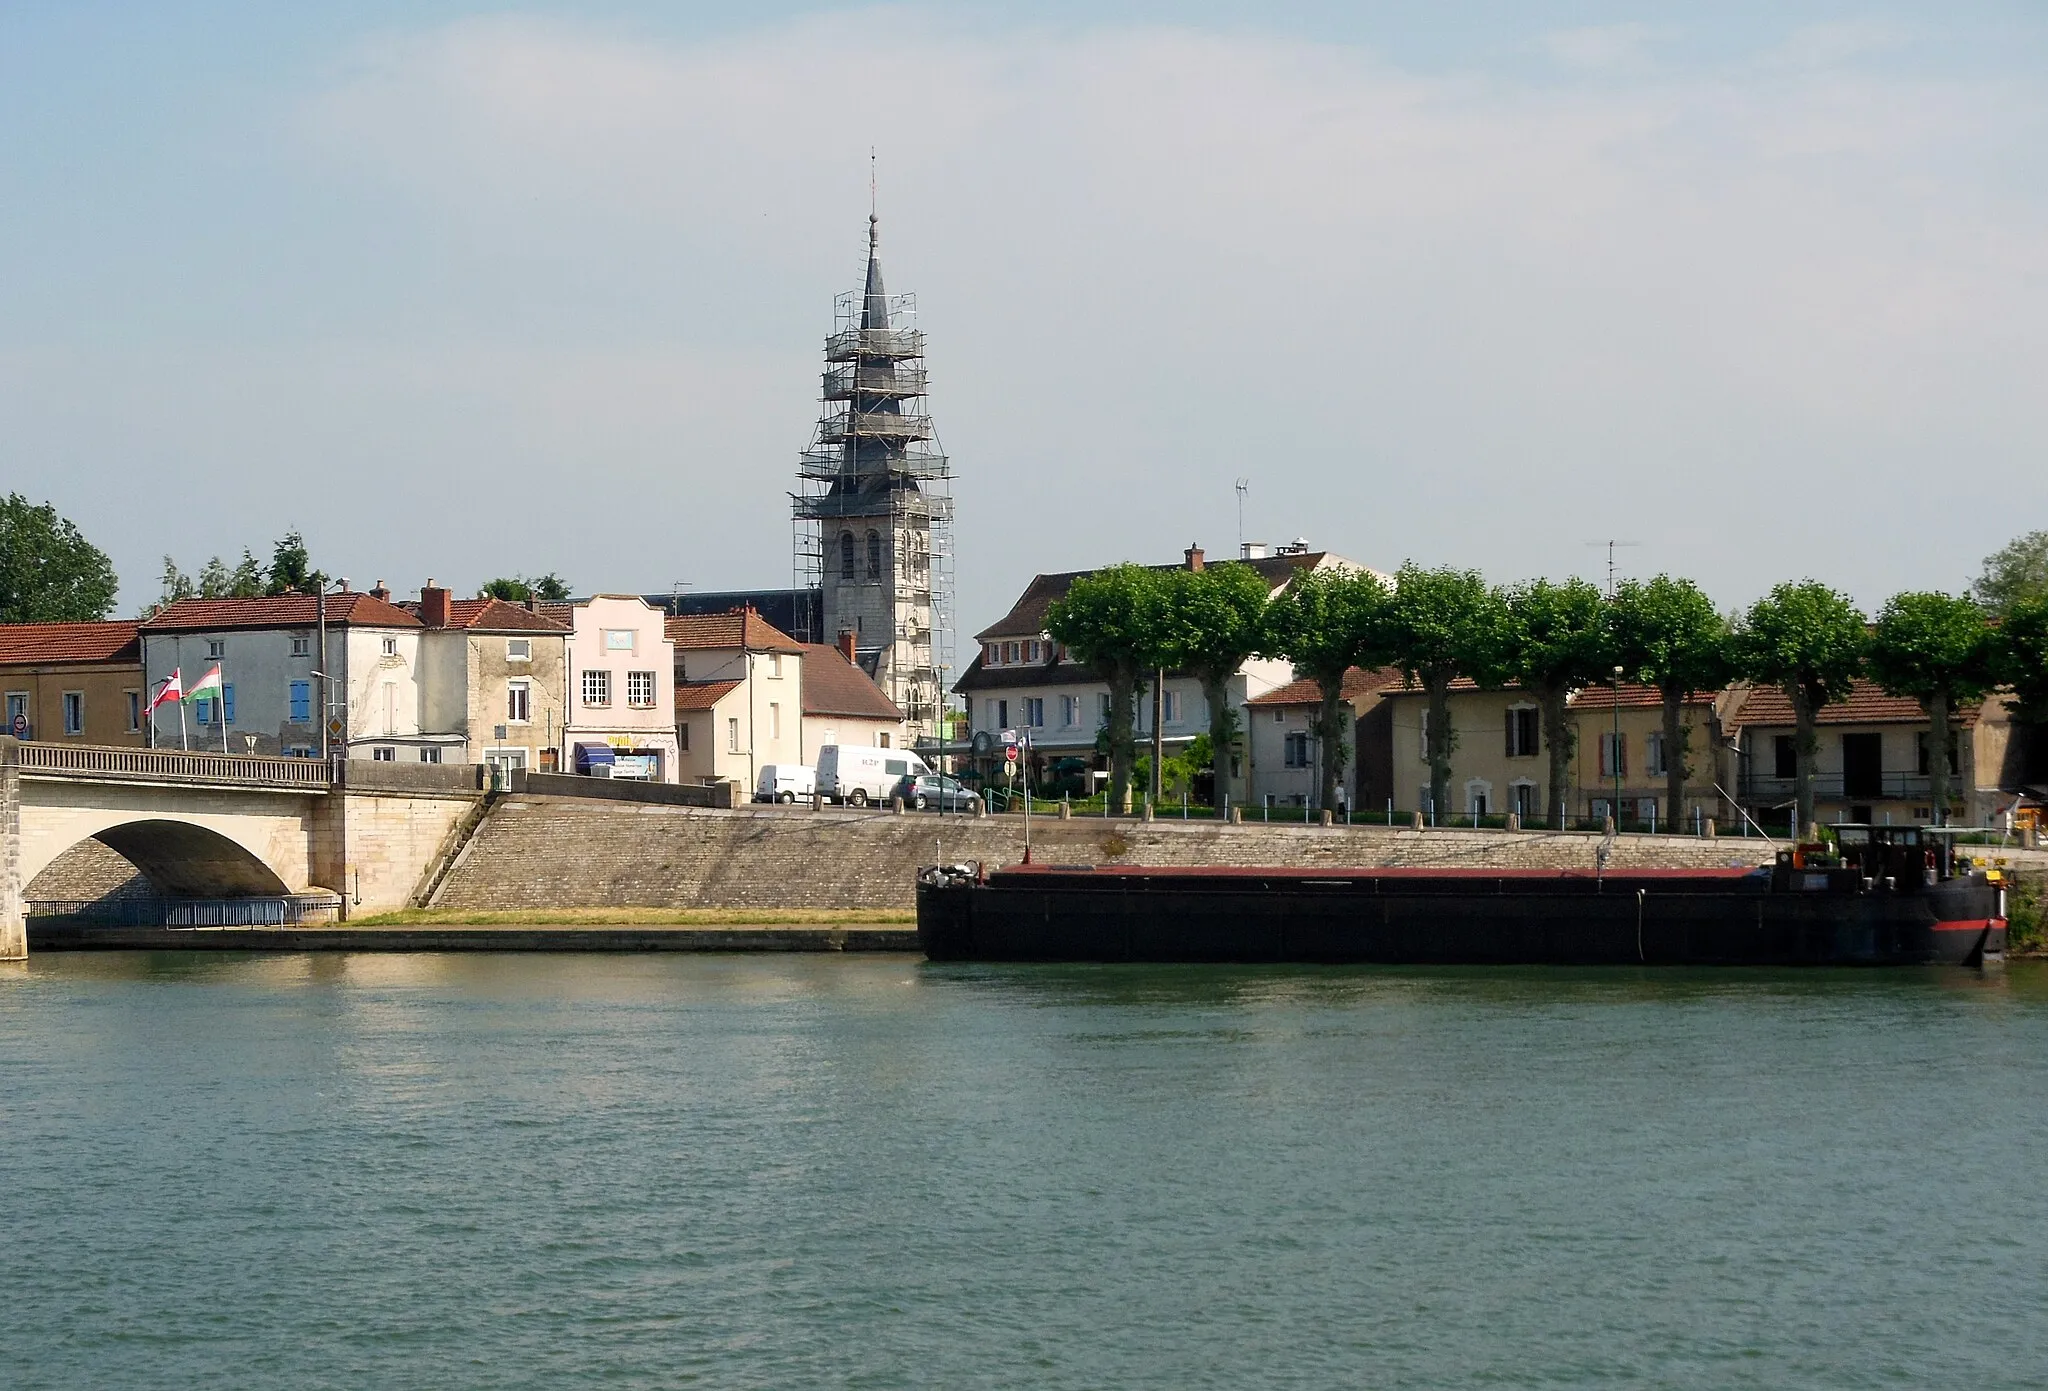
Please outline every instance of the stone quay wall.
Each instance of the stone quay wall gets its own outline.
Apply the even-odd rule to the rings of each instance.
[[[913,906],[915,869],[937,862],[1015,863],[1024,853],[1021,816],[964,817],[768,807],[722,811],[513,794],[494,803],[431,898],[433,907],[477,910],[620,907],[901,909]],[[1037,862],[1182,866],[1594,868],[1599,834],[1223,824],[1200,821],[1033,817],[1033,857]],[[1619,835],[1611,867],[1715,867],[1766,862],[1771,848],[1761,839]]]

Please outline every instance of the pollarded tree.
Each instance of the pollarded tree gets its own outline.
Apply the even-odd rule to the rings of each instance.
[[[1793,707],[1796,733],[1795,794],[1798,824],[1802,829],[1813,823],[1814,811],[1813,775],[1818,743],[1814,725],[1820,709],[1847,696],[1854,678],[1862,673],[1867,641],[1865,616],[1847,596],[1811,580],[1799,583],[1781,583],[1749,609],[1733,642],[1738,673],[1782,689]]]
[[[1159,574],[1165,588],[1165,666],[1191,673],[1201,684],[1208,710],[1210,747],[1214,752],[1219,787],[1225,785],[1232,728],[1232,713],[1227,705],[1228,683],[1247,659],[1261,650],[1266,637],[1265,620],[1270,593],[1267,581],[1251,566],[1230,561],[1196,570],[1179,569]]]
[[[1624,667],[1635,680],[1658,687],[1661,697],[1668,820],[1675,825],[1684,814],[1685,785],[1689,777],[1690,727],[1683,722],[1684,701],[1691,693],[1720,689],[1733,675],[1729,625],[1694,582],[1661,575],[1647,582],[1627,581],[1618,588],[1610,610],[1614,628],[1615,663]]]
[[[1163,665],[1167,624],[1164,616],[1166,588],[1158,571],[1128,563],[1101,570],[1073,581],[1066,594],[1048,608],[1046,631],[1109,686],[1110,707],[1106,730],[1111,769],[1110,800],[1120,815],[1131,811],[1131,778],[1135,754],[1133,733],[1135,700],[1143,678]]]
[[[1387,619],[1392,597],[1383,581],[1370,571],[1311,570],[1298,573],[1268,608],[1265,652],[1291,661],[1298,674],[1316,680],[1320,697],[1315,729],[1319,745],[1319,807],[1336,810],[1338,780],[1345,747],[1341,710],[1343,678],[1352,666],[1379,667],[1387,661]]]
[[[1538,701],[1550,766],[1546,805],[1552,828],[1565,826],[1576,732],[1566,715],[1570,693],[1610,672],[1613,662],[1611,634],[1603,598],[1597,586],[1578,578],[1559,583],[1538,579],[1515,588],[1507,594],[1508,623],[1501,665],[1503,674],[1521,683]]]
[[[90,622],[106,618],[119,586],[110,559],[49,505],[35,506],[17,492],[0,499],[0,623]]]
[[[1981,697],[1992,681],[1992,642],[1982,609],[1969,598],[1933,592],[1895,594],[1878,616],[1866,658],[1870,675],[1887,693],[1917,699],[1930,720],[1928,756],[1931,802],[1938,824],[1947,819],[1949,761],[1955,743],[1950,721],[1960,703]]]
[[[1433,807],[1446,808],[1451,774],[1450,756],[1457,742],[1447,703],[1450,684],[1462,674],[1485,686],[1497,685],[1509,624],[1506,599],[1476,571],[1446,567],[1426,570],[1409,562],[1399,570],[1388,606],[1385,632],[1387,664],[1399,668],[1426,692],[1428,707],[1426,745],[1430,770],[1430,795]]]
[[[2005,613],[1992,642],[1992,671],[1998,683],[2012,687],[2015,715],[2033,724],[2048,724],[2048,596],[2018,601]],[[2047,731],[2037,731],[2038,738]]]

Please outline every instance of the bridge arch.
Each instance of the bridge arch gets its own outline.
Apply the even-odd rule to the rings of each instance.
[[[50,866],[86,841],[96,841],[134,866],[158,895],[175,898],[271,897],[305,892],[310,882],[305,870],[306,834],[301,816],[273,818],[208,814],[166,814],[153,808],[102,808],[76,805],[25,808],[18,871],[25,898],[44,896],[34,881]]]

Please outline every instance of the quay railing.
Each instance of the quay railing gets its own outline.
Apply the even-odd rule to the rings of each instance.
[[[113,927],[223,928],[288,927],[339,922],[342,917],[342,896],[330,892],[294,895],[207,899],[144,897],[92,900],[31,900],[25,905],[27,916],[35,918],[66,918],[81,925]]]
[[[182,782],[241,783],[302,788],[327,788],[332,780],[328,763],[317,759],[49,743],[5,741],[3,760],[25,773],[85,778],[134,778]]]

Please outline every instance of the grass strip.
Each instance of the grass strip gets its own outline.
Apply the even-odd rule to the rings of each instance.
[[[550,925],[725,926],[781,925],[868,926],[914,924],[915,912],[909,909],[798,909],[752,908],[565,907],[544,909],[487,910],[459,909],[407,909],[348,919],[347,926],[388,927],[417,925],[478,926]]]

